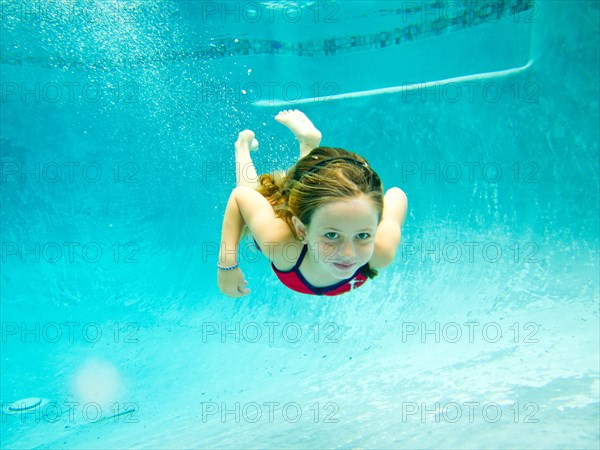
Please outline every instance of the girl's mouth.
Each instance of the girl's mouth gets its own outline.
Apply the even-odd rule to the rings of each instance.
[[[343,270],[347,270],[353,267],[354,267],[355,264],[348,264],[334,263],[335,266],[339,269]]]

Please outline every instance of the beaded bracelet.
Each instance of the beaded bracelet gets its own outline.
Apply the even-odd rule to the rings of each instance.
[[[226,271],[228,270],[232,270],[237,268],[238,266],[239,268],[239,263],[237,263],[231,266],[225,267],[218,264],[217,265],[218,269]]]

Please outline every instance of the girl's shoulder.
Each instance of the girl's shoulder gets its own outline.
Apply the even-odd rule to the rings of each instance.
[[[294,235],[285,221],[278,219],[278,226],[274,226],[267,240],[263,241],[261,247],[261,251],[275,266],[278,270],[285,271],[291,270],[296,263],[300,255],[303,245]]]
[[[274,257],[271,261],[278,270],[283,271],[289,271],[294,267],[298,260],[304,245],[291,234],[291,239],[279,243],[279,248],[274,253]]]
[[[258,250],[275,265],[277,269],[284,271],[292,268],[297,260],[299,255],[298,249],[302,250],[302,244],[296,239],[289,226],[284,220],[278,217],[275,217],[269,220],[268,226],[263,226],[256,230],[249,230],[249,234]]]

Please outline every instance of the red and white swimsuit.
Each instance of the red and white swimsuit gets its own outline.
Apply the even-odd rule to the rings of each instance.
[[[353,276],[332,285],[324,287],[315,287],[308,282],[301,273],[299,268],[308,250],[308,246],[305,244],[298,259],[293,268],[288,271],[282,271],[278,269],[271,262],[271,267],[279,279],[284,285],[293,290],[304,294],[334,296],[339,295],[350,291],[359,287],[367,281],[367,277],[360,273],[360,268],[355,272]],[[257,249],[261,251],[258,243],[254,241]]]

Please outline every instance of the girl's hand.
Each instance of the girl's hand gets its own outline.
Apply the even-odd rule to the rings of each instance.
[[[218,269],[218,279],[217,281],[219,289],[226,295],[235,298],[244,296],[249,294],[250,290],[245,286],[248,284],[240,268],[239,267],[235,269],[226,271]]]

